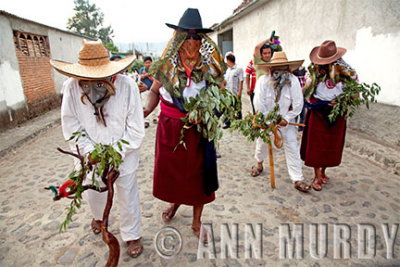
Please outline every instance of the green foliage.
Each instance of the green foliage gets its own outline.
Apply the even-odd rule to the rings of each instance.
[[[129,72],[137,71],[135,72],[139,73],[140,68],[143,67],[144,67],[144,62],[141,60],[135,60],[135,61],[129,69]]]
[[[247,137],[249,142],[254,142],[257,138],[261,138],[265,143],[271,144],[269,137],[275,126],[280,122],[281,118],[279,111],[279,104],[276,104],[269,112],[265,117],[262,112],[257,112],[255,115],[249,114],[244,117],[243,120],[238,120],[233,122],[231,126],[231,131],[237,130]]]
[[[88,173],[92,172],[92,184],[99,188],[98,182],[94,179],[96,174],[99,178],[103,176],[106,169],[106,164],[109,164],[109,171],[113,168],[117,171],[122,161],[120,154],[117,151],[112,145],[105,145],[101,143],[96,143],[94,149],[90,154],[90,160],[98,163],[94,165],[89,163],[89,157],[86,155],[82,155],[83,159],[83,165],[78,171],[74,169],[68,176],[69,180],[74,181],[76,185],[74,198],[72,200],[68,208],[66,208],[68,212],[66,218],[60,226],[60,231],[66,231],[67,225],[72,221],[72,217],[81,206],[82,194],[85,189],[83,185]],[[77,143],[80,138],[86,136],[86,132],[84,131],[74,132],[72,135],[67,141],[73,141]],[[116,142],[116,145],[121,152],[122,150],[122,144],[128,145],[130,143],[122,139]]]
[[[119,52],[119,50],[117,46],[116,46],[112,43],[108,43],[104,46],[110,51]]]
[[[226,89],[219,89],[219,87],[215,85],[210,85],[206,91],[206,88],[201,89],[200,93],[195,97],[190,97],[189,100],[185,99],[184,108],[188,111],[187,116],[181,119],[184,123],[184,127],[181,131],[181,139],[177,146],[182,145],[186,148],[184,141],[183,142],[185,129],[189,127],[196,127],[196,129],[203,137],[208,139],[209,142],[214,141],[214,145],[218,147],[218,142],[222,137],[222,131],[220,122],[224,122],[226,120],[234,121],[241,104],[237,97]]]
[[[343,93],[336,97],[333,101],[338,104],[333,105],[333,109],[328,117],[331,122],[335,121],[338,116],[346,115],[346,119],[353,116],[355,112],[356,108],[364,103],[369,110],[369,103],[377,103],[376,97],[379,93],[381,89],[380,86],[375,83],[371,85],[364,83],[360,84],[352,79],[347,79],[345,82],[346,85],[343,90]]]
[[[90,4],[88,0],[74,0],[75,8],[74,6],[75,14],[73,17],[68,19],[67,28],[72,31],[79,34],[94,38],[99,38],[105,44],[112,42],[113,33],[112,26],[102,27],[104,19],[104,14],[97,8],[95,4]]]

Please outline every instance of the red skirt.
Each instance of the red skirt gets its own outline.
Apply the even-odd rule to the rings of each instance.
[[[154,197],[171,203],[191,205],[202,205],[211,202],[215,199],[215,192],[208,196],[205,193],[203,180],[204,170],[203,148],[200,143],[201,136],[194,127],[185,130],[184,141],[186,144],[186,150],[181,144],[174,150],[180,140],[181,130],[183,126],[183,122],[179,119],[185,115],[169,102],[162,100],[161,111],[158,123],[156,136],[155,159],[153,193]]]
[[[346,120],[344,116],[338,117],[332,126],[328,121],[326,115],[324,115],[321,109],[308,109],[307,112],[305,122],[306,125],[303,131],[300,153],[305,165],[311,167],[332,167],[340,165],[344,146],[346,127]]]

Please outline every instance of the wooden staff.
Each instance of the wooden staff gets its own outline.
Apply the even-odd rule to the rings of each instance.
[[[271,188],[275,189],[275,182],[274,167],[273,154],[273,150],[270,138],[269,140],[270,142],[268,144],[269,156],[270,172]]]

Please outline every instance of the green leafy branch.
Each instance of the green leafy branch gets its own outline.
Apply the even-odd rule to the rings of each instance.
[[[232,123],[231,127],[231,131],[236,130],[240,132],[251,142],[255,141],[257,138],[261,138],[265,143],[271,144],[270,139],[270,135],[274,129],[276,125],[280,123],[281,117],[279,113],[279,105],[278,103],[265,115],[261,112],[256,112],[256,115],[250,114],[246,115],[242,120],[237,120]]]
[[[192,127],[196,127],[196,130],[203,135],[202,136],[210,141],[214,141],[215,146],[218,147],[218,142],[222,137],[221,123],[227,120],[234,121],[237,116],[237,112],[240,108],[241,102],[231,92],[226,89],[221,89],[215,85],[210,85],[206,91],[206,88],[201,89],[200,93],[195,97],[190,97],[189,100],[185,99],[184,108],[188,111],[187,116],[181,119],[184,123],[184,126],[181,131],[181,138],[175,149],[180,145],[182,145],[186,148],[184,137],[185,130]]]
[[[67,226],[72,220],[72,216],[77,213],[77,211],[81,206],[82,194],[85,190],[90,189],[103,192],[109,189],[106,187],[100,188],[99,183],[94,179],[96,174],[97,176],[102,178],[103,182],[107,185],[107,175],[110,169],[114,169],[116,172],[122,162],[121,156],[115,148],[111,145],[105,145],[101,143],[96,143],[93,151],[88,155],[80,155],[79,148],[77,145],[77,154],[70,152],[63,151],[62,149],[57,149],[61,152],[72,155],[80,160],[80,170],[73,169],[67,177],[76,184],[74,188],[70,188],[69,195],[74,195],[70,205],[66,208],[68,212],[65,219],[60,226],[60,231],[66,230]],[[71,137],[66,141],[74,141],[76,144],[80,138],[88,135],[84,131],[74,132]],[[83,185],[88,173],[92,172],[92,185]],[[122,151],[122,143],[127,145],[130,143],[122,139],[116,142],[119,151]]]
[[[364,83],[359,83],[352,79],[346,79],[345,82],[345,86],[343,89],[343,93],[338,96],[332,101],[337,103],[334,104],[329,116],[328,117],[331,122],[335,121],[338,116],[346,116],[346,119],[353,116],[356,110],[360,105],[365,104],[369,110],[369,103],[377,103],[376,97],[379,93],[381,91],[381,87],[375,83],[371,85]]]

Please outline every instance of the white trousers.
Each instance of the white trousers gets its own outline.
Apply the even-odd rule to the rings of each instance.
[[[138,240],[141,236],[141,215],[139,193],[136,172],[136,167],[134,172],[129,174],[119,176],[114,184],[115,194],[114,195],[113,206],[116,198],[118,200],[118,204],[120,216],[120,233],[123,241]],[[94,190],[86,190],[84,193],[90,207],[95,220],[102,220],[105,207],[107,200],[107,191],[101,193]],[[89,173],[86,180],[85,184],[91,184],[91,173]],[[99,179],[100,187],[105,186]]]
[[[280,132],[281,130],[283,141],[283,146],[286,158],[286,161],[289,175],[293,183],[304,179],[302,172],[302,162],[300,156],[300,152],[297,140],[296,127],[291,125],[287,125],[286,127],[279,127]],[[259,137],[256,141],[255,159],[259,162],[264,161],[268,156],[268,144],[264,142]],[[273,138],[271,138],[271,142],[273,142]]]

